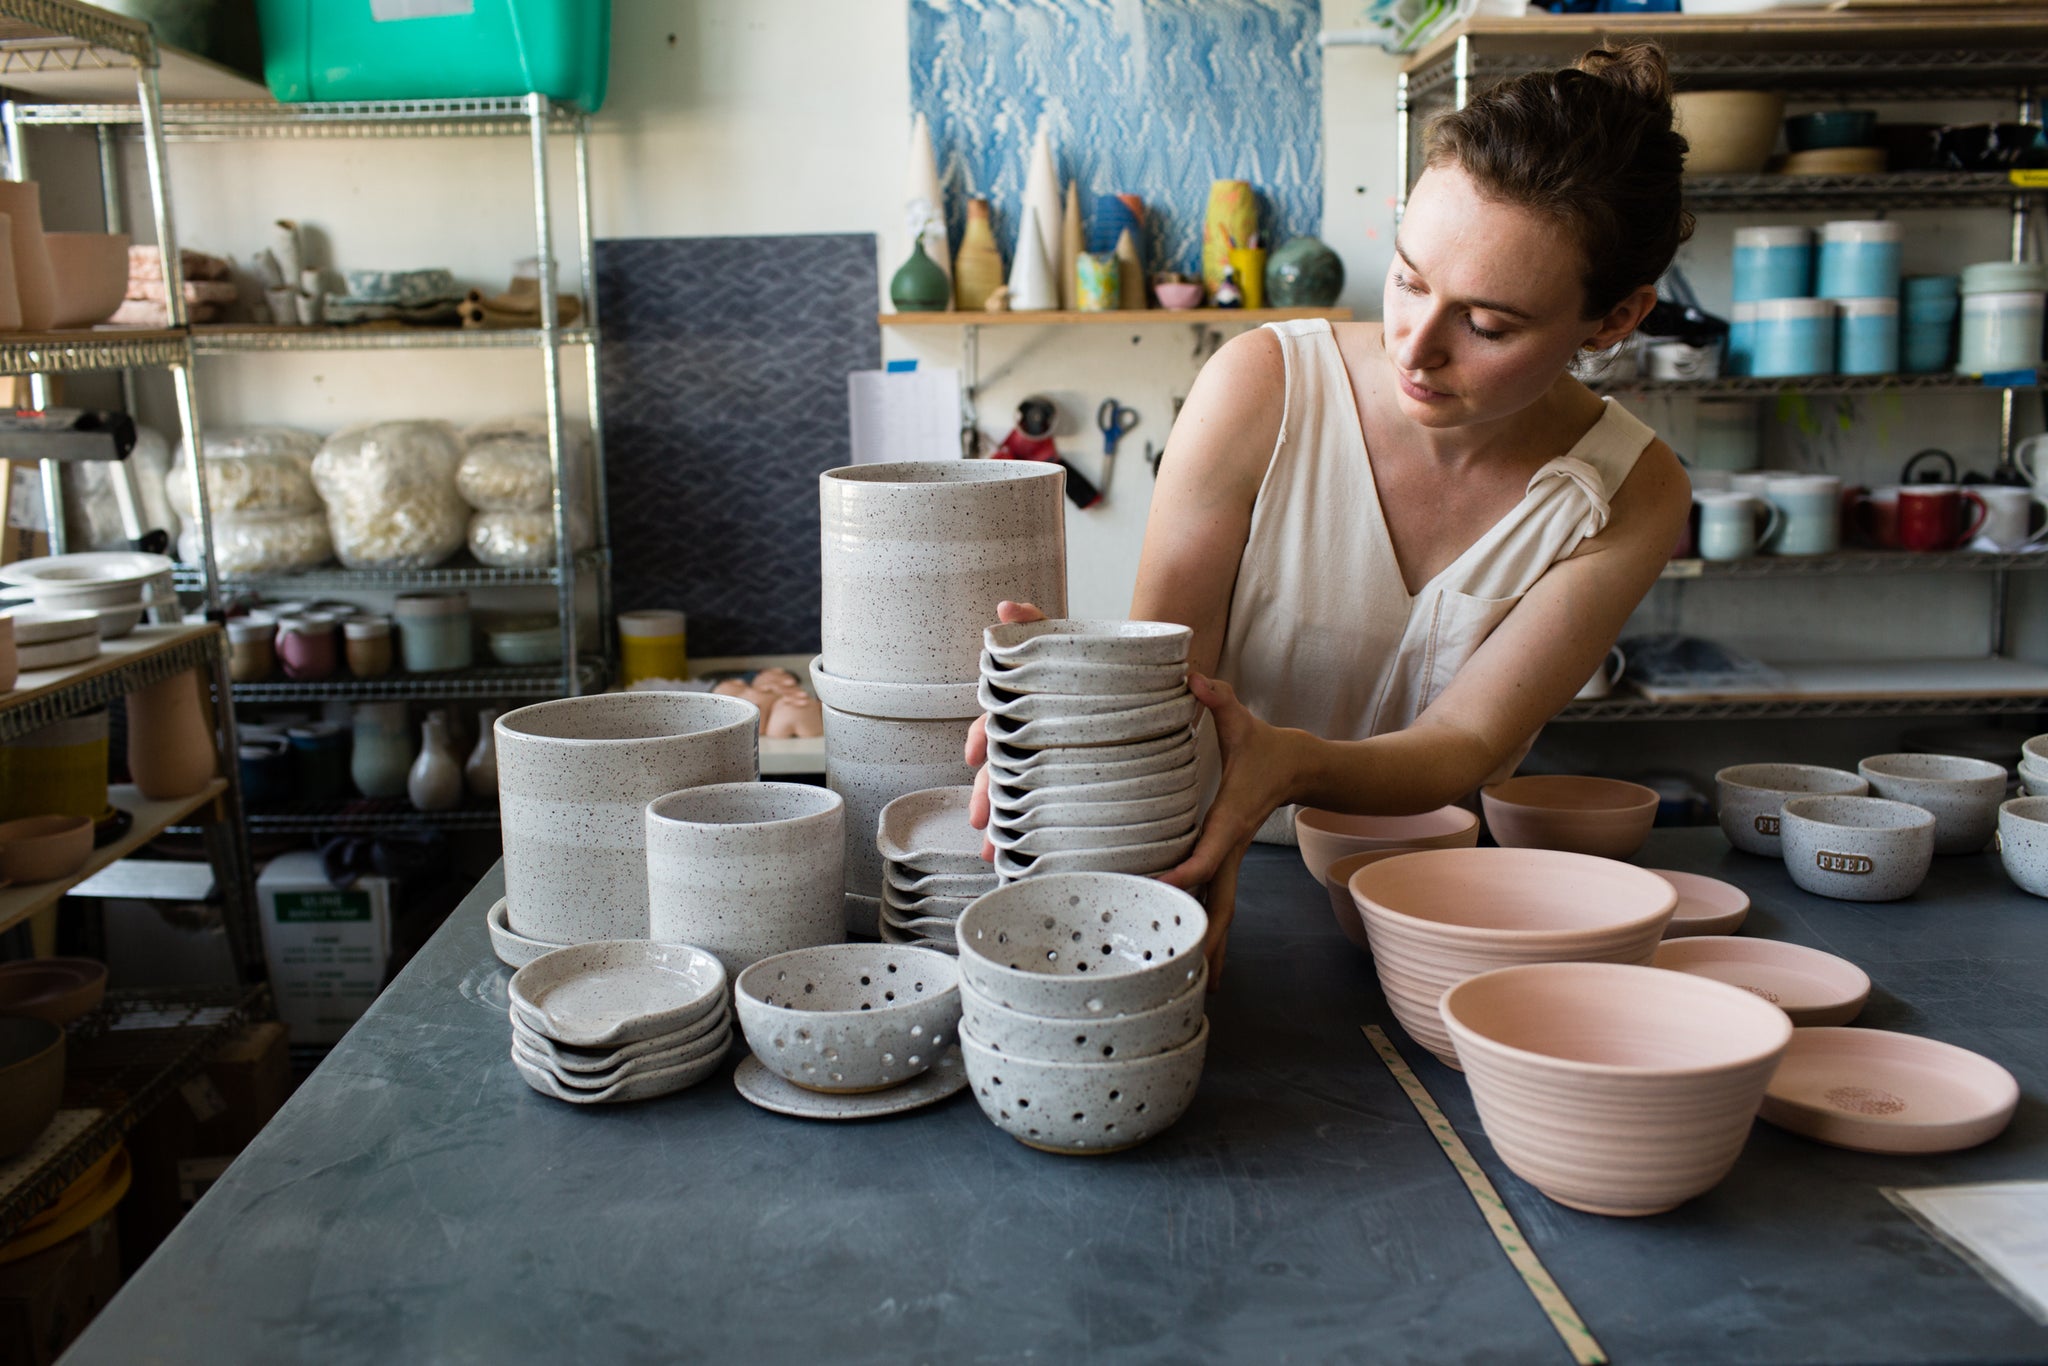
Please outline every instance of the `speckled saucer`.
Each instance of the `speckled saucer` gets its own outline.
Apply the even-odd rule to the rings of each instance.
[[[715,1053],[672,1067],[639,1074],[598,1090],[581,1090],[565,1086],[552,1072],[533,1066],[515,1055],[511,1061],[521,1077],[535,1090],[547,1096],[573,1104],[603,1104],[648,1099],[686,1089],[708,1078],[724,1062],[725,1050],[721,1049]]]
[[[751,1054],[735,1068],[734,1084],[741,1096],[761,1108],[793,1117],[826,1120],[847,1120],[873,1118],[903,1113],[936,1103],[963,1090],[968,1082],[958,1045],[948,1048],[929,1069],[901,1085],[884,1090],[855,1094],[829,1094],[806,1090],[774,1074]]]
[[[998,714],[990,714],[985,729],[990,740],[1013,749],[1034,749],[1052,747],[1102,747],[1126,744],[1184,734],[1205,711],[1200,701],[1190,693],[1169,700],[1122,710],[1085,716],[1061,715],[1017,722]]]
[[[511,929],[508,920],[506,898],[500,897],[487,912],[487,926],[494,953],[502,963],[515,969],[523,967],[541,955],[567,946],[533,939],[519,934]]]
[[[1052,619],[1033,622],[991,626],[984,629],[984,648],[990,658],[1005,668],[1043,659],[1124,664],[1169,664],[1186,660],[1194,633],[1189,627],[1177,623],[1113,620]]]
[[[875,842],[884,859],[916,872],[979,875],[988,874],[991,865],[980,857],[984,834],[968,821],[972,789],[969,785],[920,790],[894,799],[881,810]]]

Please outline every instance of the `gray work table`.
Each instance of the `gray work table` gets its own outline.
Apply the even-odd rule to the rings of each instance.
[[[1866,907],[1806,897],[1774,863],[1729,852],[1716,830],[1660,831],[1639,862],[1718,875],[1748,888],[1757,903],[1744,933],[1808,943],[1857,960],[1877,983],[1861,1024],[1923,1033],[1985,1052],[2016,1072],[2025,1094],[2011,1129],[1976,1151],[1908,1160],[1835,1151],[1760,1123],[1729,1180],[1676,1212],[1643,1220],[1606,1219],[1557,1207],[1498,1165],[1462,1082],[1393,1026],[1366,956],[1348,946],[1293,850],[1256,848],[1249,857],[1203,1085],[1189,1115],[1151,1144],[1118,1156],[1061,1159],[1024,1148],[989,1125],[967,1093],[923,1112],[848,1126],[781,1118],[746,1104],[723,1073],[688,1093],[620,1108],[578,1109],[532,1093],[509,1065],[503,983],[482,923],[501,881],[489,876],[84,1335],[67,1363],[709,1362],[1570,1361],[1482,1222],[1470,1196],[1359,1028],[1383,1024],[1492,1178],[1537,1252],[1615,1362],[1949,1361],[2048,1358],[2048,1333],[1894,1209],[1879,1188],[2048,1177],[2048,904],[2013,890],[1991,856],[1939,860],[1927,887],[1908,902]]]

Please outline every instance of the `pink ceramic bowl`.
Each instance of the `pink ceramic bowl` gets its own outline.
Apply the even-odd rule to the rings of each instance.
[[[1468,979],[1444,994],[1440,1011],[1465,1067],[1481,1123],[1505,1165],[1558,1203],[1594,1213],[1637,1217],[1669,1210],[1717,1185],[1738,1158],[1764,1093],[1794,1034],[1783,1012],[1736,986],[1660,969],[1608,963],[1554,963],[1505,968]]]
[[[53,815],[19,819],[0,824],[0,878],[19,883],[46,881],[70,876],[86,863],[93,849],[94,822],[88,817]]]
[[[1657,794],[1647,787],[1617,780],[1577,775],[1534,775],[1514,778],[1482,788],[1481,799],[1488,830],[1503,847],[1551,849],[1618,859],[1628,858],[1644,846],[1654,821],[1658,804]]]
[[[1331,864],[1349,855],[1374,850],[1472,847],[1479,841],[1479,816],[1456,805],[1447,807],[1415,816],[1358,816],[1305,807],[1297,809],[1294,825],[1304,866],[1320,881],[1326,881]]]
[[[1369,951],[1370,945],[1359,909],[1350,889],[1350,879],[1360,868],[1398,855],[1416,851],[1404,848],[1370,850],[1340,858],[1329,866],[1323,877],[1336,921],[1348,940],[1356,947]]]
[[[1550,850],[1476,848],[1411,852],[1364,866],[1351,877],[1350,889],[1363,921],[1383,991],[1401,1026],[1448,1066],[1459,1067],[1459,1059],[1437,1009],[1444,991],[1466,978],[1496,968],[1534,962],[1589,961],[1648,964],[1676,905],[1678,892],[1657,874],[1606,859]]]
[[[1154,291],[1161,308],[1172,310],[1186,310],[1200,307],[1204,300],[1204,287],[1199,283],[1162,283],[1154,284]]]

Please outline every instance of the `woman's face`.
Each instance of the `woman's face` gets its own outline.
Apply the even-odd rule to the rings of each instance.
[[[1604,319],[1585,319],[1582,249],[1565,227],[1525,208],[1485,197],[1465,171],[1453,164],[1431,167],[1417,181],[1401,224],[1384,291],[1384,333],[1403,411],[1420,425],[1442,429],[1481,423],[1514,414],[1539,400],[1588,341],[1604,348],[1627,333],[1638,313],[1627,303]]]

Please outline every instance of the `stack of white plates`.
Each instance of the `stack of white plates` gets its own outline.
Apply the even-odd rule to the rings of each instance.
[[[1203,709],[1184,681],[1191,630],[1171,623],[1055,620],[987,629],[979,698],[988,715],[990,820],[987,834],[997,851],[995,867],[1005,882],[1051,872],[1157,873],[1178,864],[1194,845],[1200,819],[1194,729]]]
[[[174,564],[168,557],[132,551],[82,553],[28,559],[0,567],[0,583],[28,593],[41,611],[57,613],[95,612],[98,632],[105,640],[124,636],[139,623],[145,610],[153,606],[175,614],[176,599],[171,577]],[[21,668],[39,667],[23,662]]]
[[[884,942],[919,945],[957,953],[956,920],[969,904],[998,885],[998,875],[981,856],[984,834],[968,822],[972,787],[956,786],[911,792],[885,805],[878,822],[877,847],[882,856],[884,870],[880,933]]]
[[[24,606],[8,613],[12,620],[19,670],[26,671],[64,667],[90,661],[100,653],[101,632],[99,613],[92,611],[50,611]]]
[[[692,946],[608,939],[573,945],[542,955],[515,972],[509,985],[513,1064],[528,1084],[543,1094],[575,1104],[630,1101],[668,1094],[696,1084],[714,1073],[730,1048],[734,1033],[725,971],[716,956]]]

